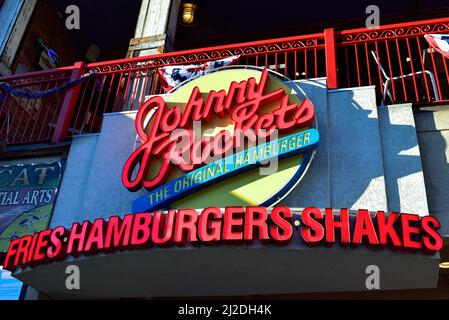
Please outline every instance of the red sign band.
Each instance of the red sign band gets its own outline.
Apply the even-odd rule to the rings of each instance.
[[[273,207],[271,214],[266,207],[227,207],[223,210],[216,207],[209,207],[199,212],[194,209],[169,210],[166,214],[161,212],[129,214],[123,217],[113,216],[107,221],[101,218],[92,222],[75,223],[70,230],[60,227],[39,232],[32,236],[26,236],[12,241],[5,258],[4,269],[13,271],[18,267],[34,266],[64,259],[68,256],[91,255],[99,252],[110,253],[118,250],[137,249],[147,249],[153,247],[167,247],[175,245],[196,244],[210,245],[214,244],[249,243],[255,240],[279,245],[288,243],[293,238],[294,232],[298,232],[301,240],[308,245],[332,245],[339,242],[342,246],[358,246],[363,245],[375,248],[388,248],[418,251],[433,253],[442,249],[443,241],[437,230],[441,227],[439,221],[433,216],[421,217],[413,214],[395,213],[386,214],[382,210],[373,215],[366,210],[359,210],[356,215],[350,215],[348,209],[341,209],[339,214],[328,208],[323,211],[311,206],[298,213],[285,206]]]

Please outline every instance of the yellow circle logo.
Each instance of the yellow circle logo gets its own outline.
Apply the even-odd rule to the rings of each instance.
[[[173,208],[196,208],[234,206],[273,205],[280,201],[296,185],[307,170],[319,141],[319,134],[314,125],[314,110],[311,101],[307,99],[300,100],[295,90],[282,79],[267,70],[231,67],[222,69],[184,83],[164,96],[153,96],[141,106],[136,117],[136,130],[143,144],[132,153],[125,165],[122,176],[123,185],[133,192],[143,188],[148,192],[133,203],[133,212],[150,211]]]

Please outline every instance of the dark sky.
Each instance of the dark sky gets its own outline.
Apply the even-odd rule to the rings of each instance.
[[[325,27],[355,28],[364,27],[366,17],[365,10],[368,5],[376,4],[380,10],[381,23],[388,23],[404,21],[420,20],[429,17],[447,16],[449,12],[439,9],[444,7],[449,9],[449,0],[391,0],[387,1],[365,0],[344,0],[334,1],[312,0],[308,1],[300,0],[274,0],[270,1],[236,0],[219,1],[215,0],[200,0],[199,24],[194,27],[178,27],[176,43],[178,48],[186,48],[198,46],[223,44],[232,42],[256,40],[284,36],[305,34],[313,32],[322,32]],[[192,38],[197,39],[194,43]]]
[[[118,54],[122,58],[125,56],[130,39],[134,37],[134,33],[140,7],[141,0],[47,0],[55,10],[60,12],[65,16],[65,8],[69,5],[77,5],[80,10],[80,30],[69,30],[70,34],[75,40],[81,52],[85,52],[91,44],[95,44],[104,51],[111,51],[111,55]]]
[[[189,0],[199,2],[198,25],[191,27],[178,26],[175,42],[175,49],[179,50],[246,41],[265,39],[318,32],[322,32],[325,27],[333,27],[341,29],[364,27],[366,17],[365,10],[368,5],[374,4],[380,7],[381,23],[387,23],[418,20],[445,16],[449,16],[449,0],[391,0],[387,1],[365,0],[342,0],[337,1],[309,0]],[[66,5],[75,4],[80,7],[81,15],[81,30],[70,31],[83,53],[93,42],[104,50],[109,50],[111,55],[122,57],[126,54],[129,40],[133,37],[141,0],[48,0],[56,10],[64,13]]]

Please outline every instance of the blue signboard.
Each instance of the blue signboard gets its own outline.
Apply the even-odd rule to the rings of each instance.
[[[292,134],[270,142],[253,147],[224,158],[192,171],[180,177],[174,179],[168,183],[155,189],[134,201],[132,208],[133,213],[151,211],[162,209],[172,202],[183,197],[188,194],[202,188],[250,169],[260,166],[262,162],[269,160],[275,157],[281,159],[292,155],[306,152],[315,149],[319,142],[319,134],[317,130],[313,128]]]

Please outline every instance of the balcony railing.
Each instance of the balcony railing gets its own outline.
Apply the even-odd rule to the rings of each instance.
[[[449,33],[449,18],[381,26],[376,29],[357,29],[341,31],[326,29],[323,33],[213,47],[134,58],[87,64],[77,63],[73,66],[42,72],[29,73],[0,79],[17,88],[24,88],[34,91],[46,90],[91,71],[95,72],[94,76],[64,93],[40,99],[27,99],[6,95],[0,102],[0,140],[3,145],[44,142],[59,142],[74,135],[97,132],[101,129],[103,113],[107,113],[137,109],[147,96],[162,93],[157,69],[168,65],[195,64],[239,54],[241,64],[267,67],[295,80],[327,77],[328,89],[375,85],[380,104],[383,100],[386,78],[397,79],[390,81],[385,95],[387,104],[392,104],[409,102],[416,106],[449,103],[449,74],[445,58],[430,49],[423,35],[430,33]]]
[[[3,94],[0,101],[0,146],[22,143],[33,143],[46,142],[52,139],[64,101],[65,93],[58,94],[39,99],[29,99]],[[61,85],[70,79],[74,69],[73,67],[66,67],[49,71],[39,72],[35,72],[7,77],[0,79],[1,82],[6,82],[18,89],[27,89],[31,91],[43,91]]]

